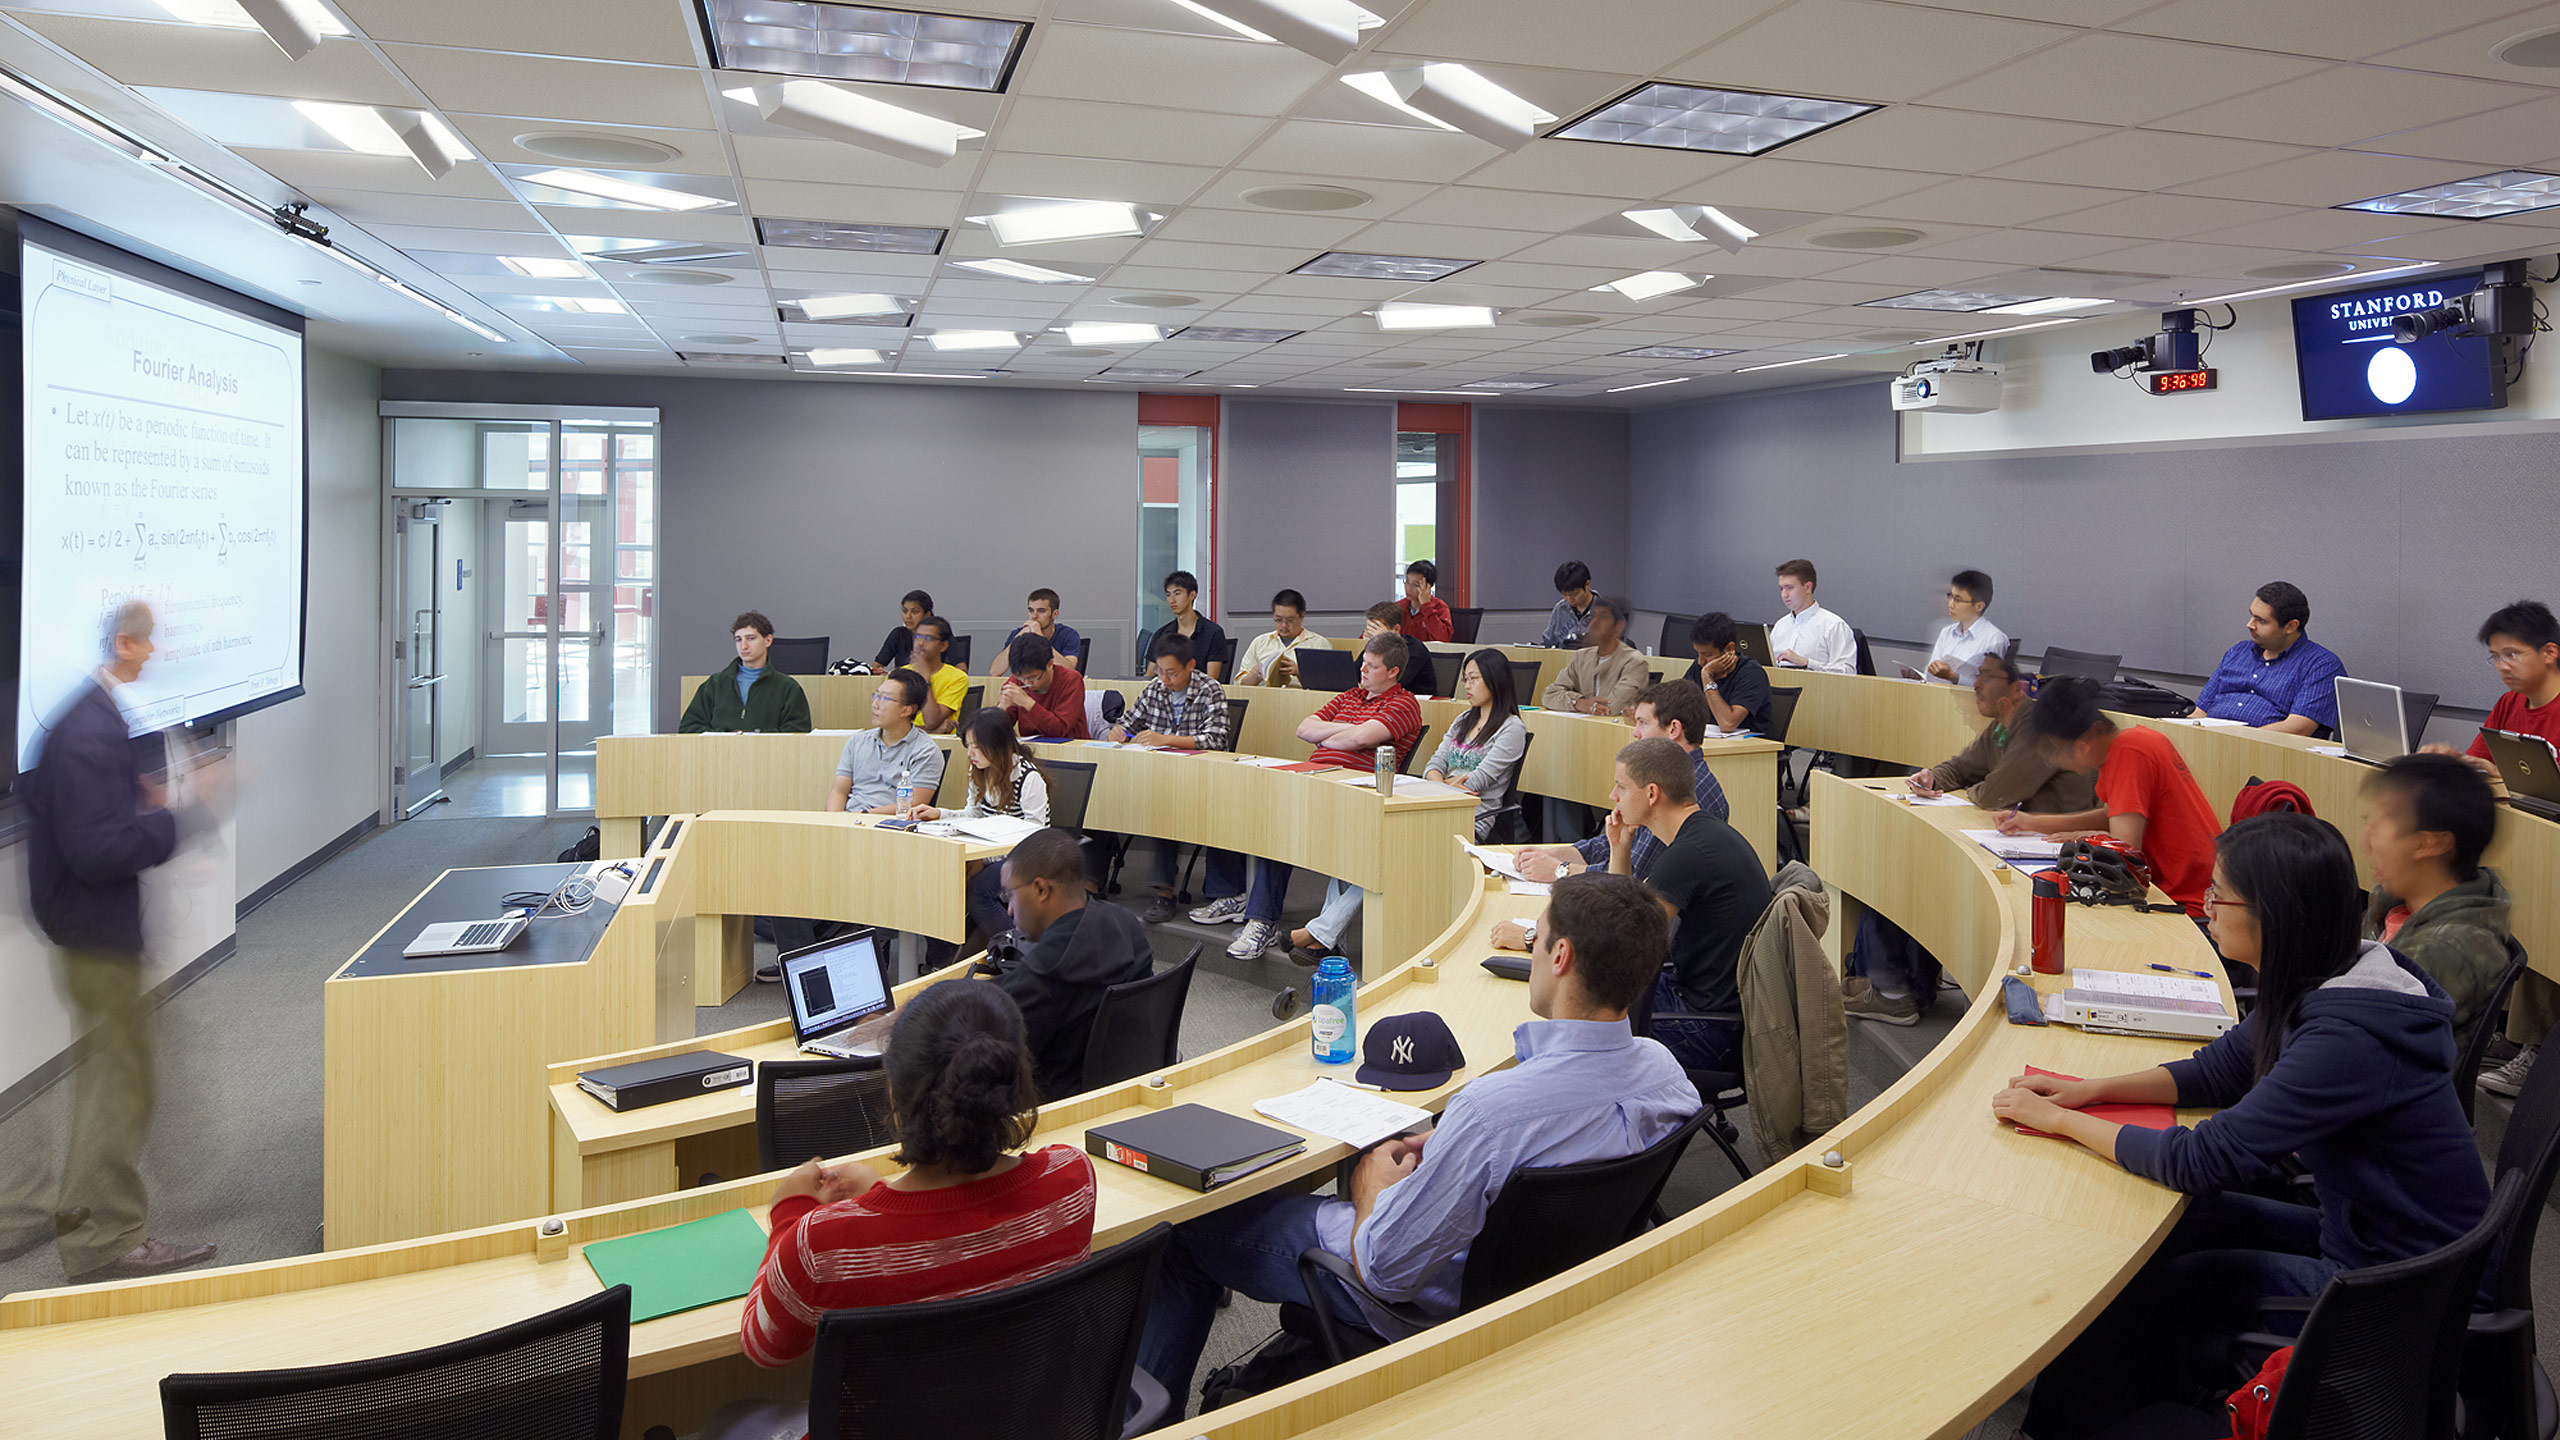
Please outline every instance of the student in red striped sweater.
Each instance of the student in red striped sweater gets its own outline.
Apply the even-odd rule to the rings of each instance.
[[[1064,1144],[1015,1154],[1036,1128],[1037,1108],[1033,1066],[1019,1010],[1002,987],[958,979],[933,986],[900,1012],[885,1057],[905,1170],[887,1181],[862,1163],[811,1158],[784,1178],[771,1201],[769,1252],[746,1300],[740,1338],[747,1358],[766,1368],[787,1366],[811,1350],[819,1314],[832,1310],[952,1298],[998,1289],[1060,1271],[1083,1257],[1090,1246],[1095,1204],[1095,1174],[1085,1154]],[[807,1431],[806,1406],[749,1401],[723,1408],[700,1433],[705,1440],[795,1440]]]

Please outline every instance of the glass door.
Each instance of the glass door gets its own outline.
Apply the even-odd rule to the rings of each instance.
[[[1139,432],[1139,643],[1173,618],[1162,591],[1163,578],[1175,571],[1188,571],[1210,586],[1211,434],[1208,426],[1144,424]],[[1204,592],[1200,599],[1205,608],[1211,596]]]
[[[394,658],[403,679],[398,701],[405,740],[394,776],[396,812],[406,818],[442,798],[442,751],[439,730],[445,678],[443,618],[439,580],[443,567],[442,524],[445,501],[396,502],[394,526],[398,539],[400,608]]]

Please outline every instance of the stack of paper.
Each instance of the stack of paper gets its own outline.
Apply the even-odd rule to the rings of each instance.
[[[1256,1111],[1295,1128],[1363,1148],[1429,1121],[1429,1111],[1386,1098],[1383,1094],[1354,1088],[1328,1078],[1315,1081],[1299,1092],[1255,1102]]]
[[[1516,881],[1525,881],[1526,877],[1520,868],[1516,852],[1493,850],[1471,844],[1466,847],[1469,853],[1493,873]]]
[[[2061,842],[2034,835],[2009,835],[1994,829],[1965,829],[1961,833],[2003,859],[2052,861],[2059,859]]]
[[[1041,830],[1043,826],[1019,817],[992,814],[988,815],[955,818],[952,823],[959,832],[990,844],[1015,845]]]

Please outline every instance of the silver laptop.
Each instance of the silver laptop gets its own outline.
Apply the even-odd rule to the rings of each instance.
[[[404,956],[412,958],[447,955],[469,955],[493,953],[505,950],[529,925],[524,918],[509,917],[457,922],[442,922],[426,926],[403,949]]]
[[[2348,757],[2380,765],[2411,753],[2413,737],[2407,734],[2407,713],[2399,686],[2339,676],[2334,681],[2339,737]]]
[[[864,1020],[892,1010],[894,1002],[874,931],[866,929],[797,950],[779,958],[800,1051],[835,1058],[867,1058],[881,1054],[879,1046],[853,1044],[849,1033]]]

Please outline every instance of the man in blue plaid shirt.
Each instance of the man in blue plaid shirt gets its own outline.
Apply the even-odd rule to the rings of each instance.
[[[1225,688],[1195,663],[1192,639],[1176,634],[1157,639],[1152,678],[1106,739],[1150,746],[1183,749],[1228,750],[1233,746]],[[1168,841],[1158,845],[1154,867],[1155,900],[1142,917],[1151,925],[1170,919],[1174,911],[1177,847]]]

